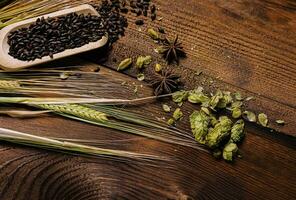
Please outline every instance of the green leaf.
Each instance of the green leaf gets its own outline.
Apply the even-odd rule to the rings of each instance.
[[[284,125],[285,123],[285,121],[283,120],[276,120],[276,123],[280,125]]]
[[[243,98],[240,92],[235,92],[234,95],[235,99],[239,101],[242,101],[243,99]]]
[[[173,126],[175,125],[175,120],[172,118],[171,118],[167,121],[168,125]]]
[[[139,73],[137,76],[137,78],[140,82],[141,81],[145,80],[145,75],[143,73]]]
[[[201,110],[205,113],[210,116],[211,114],[210,110],[209,109],[205,107],[201,107]]]
[[[252,96],[248,97],[244,100],[246,101],[249,101],[254,99],[254,97]]]
[[[234,101],[233,103],[232,101],[231,108],[238,108],[242,107],[243,103],[242,101]]]
[[[241,109],[237,107],[236,107],[232,109],[232,117],[236,119],[241,117],[242,113]]]
[[[211,109],[215,110],[215,109],[219,103],[222,98],[223,100],[223,95],[222,91],[218,90],[217,90],[216,94],[213,96],[212,96],[210,101],[209,104],[211,108]]]
[[[180,108],[178,108],[174,111],[173,116],[173,118],[177,121],[181,119],[183,116],[183,114]]]
[[[173,101],[176,103],[180,103],[186,101],[188,97],[188,93],[189,95],[188,91],[186,91],[182,90],[182,91],[175,92],[172,96]]]
[[[256,122],[256,116],[253,112],[249,111],[245,111],[244,113],[246,116],[247,117],[248,121],[252,122]]]
[[[213,115],[211,115],[210,118],[210,122],[213,127],[215,127],[219,122],[215,116]]]
[[[233,100],[230,92],[228,92],[224,91],[223,94],[223,96],[219,101],[217,105],[218,108],[222,108],[222,109],[227,107],[227,105],[229,105],[232,101]]]
[[[170,112],[171,111],[171,107],[165,104],[163,104],[162,107],[165,112]]]
[[[201,87],[198,88],[189,92],[188,101],[195,104],[200,104],[198,103],[204,104],[204,105],[209,103],[210,99],[210,98],[203,93],[203,88]]]
[[[267,127],[268,123],[268,119],[266,114],[262,113],[261,112],[258,116],[258,120],[261,125],[265,127]]]
[[[155,49],[154,50],[155,52],[159,54],[163,54],[166,50],[165,47],[161,46],[160,46]]]

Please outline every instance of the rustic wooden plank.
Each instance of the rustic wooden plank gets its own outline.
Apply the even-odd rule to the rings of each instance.
[[[276,133],[269,134],[266,130],[251,124],[247,124],[247,136],[240,148],[244,157],[233,164],[217,161],[207,154],[193,149],[171,145],[126,134],[54,116],[44,118],[20,120],[0,116],[0,126],[45,136],[91,139],[112,140],[126,139],[126,142],[117,144],[106,142],[105,147],[173,156],[177,160],[171,164],[162,163],[155,167],[141,165],[134,162],[125,163],[101,159],[92,159],[66,155],[1,143],[0,150],[0,200],[43,199],[161,199],[292,199],[296,194],[294,183],[296,178],[295,138]],[[295,55],[295,2],[287,0],[241,1],[198,1],[194,0],[184,1],[163,1],[157,0],[163,20],[149,25],[155,27],[162,25],[170,34],[179,33],[189,58],[182,61],[181,66],[175,68],[176,72],[183,73],[186,87],[190,88],[203,83],[210,92],[217,87],[235,91],[241,91],[246,95],[256,96],[256,100],[248,106],[256,112],[265,111],[272,119],[281,118],[289,123],[282,128],[271,126],[288,135],[295,135]],[[125,37],[115,45],[105,65],[113,69],[121,58],[142,54],[153,54],[154,45],[145,33],[145,26],[141,33],[132,23],[136,17],[129,16],[130,26]],[[145,106],[143,110],[160,117],[164,116],[159,104]],[[186,103],[181,109],[186,113],[198,108]],[[190,133],[186,117],[178,126]],[[195,78],[192,72],[203,69],[204,74]],[[146,95],[151,94],[152,90],[144,85],[142,92]],[[136,81],[111,71],[112,76],[119,76],[128,81]],[[137,72],[132,69],[127,74],[134,76]],[[97,61],[102,59],[95,51]],[[152,72],[150,67],[146,73]],[[209,86],[211,80],[215,82]]]
[[[265,131],[251,125],[247,127],[247,137],[241,148],[244,157],[232,165],[221,161],[217,161],[206,153],[188,148],[171,145],[126,134],[58,117],[51,116],[43,118],[22,120],[5,117],[1,117],[1,127],[11,128],[21,131],[25,131],[44,136],[90,139],[112,140],[127,139],[127,142],[116,144],[105,143],[104,147],[128,150],[159,155],[171,155],[176,160],[172,163],[160,163],[157,167],[145,166],[133,162],[125,163],[101,159],[92,159],[65,155],[39,150],[6,144],[1,144],[0,157],[0,182],[1,186],[0,195],[4,200],[17,199],[101,199],[180,199],[184,198],[201,199],[213,198],[222,199],[288,199],[293,197],[296,192],[293,186],[295,170],[294,166],[296,162],[295,153],[295,139],[290,137],[267,135]],[[164,115],[159,104],[147,105],[141,109],[145,112],[153,113],[157,117],[163,117]],[[187,116],[178,126],[190,133]],[[194,109],[191,104],[186,104],[181,108],[185,113],[189,113]],[[148,95],[152,91],[147,86],[142,86]],[[112,72],[113,76],[125,76],[119,73]],[[126,81],[130,81],[130,77],[126,76]]]
[[[133,22],[136,18],[132,15],[128,16],[130,25],[125,37],[115,44],[109,58],[103,65],[116,69],[118,62],[127,57],[136,57],[141,54],[146,55],[152,55],[157,58],[157,62],[162,62],[161,57],[152,50],[157,47],[146,34],[147,28],[152,27],[156,29],[160,26],[164,27],[167,33],[171,36],[178,33],[188,56],[187,59],[182,60],[180,67],[175,67],[176,71],[182,75],[188,88],[192,88],[201,85],[212,90],[216,88],[242,92],[246,96],[255,96],[256,100],[249,103],[248,108],[257,113],[266,112],[270,118],[270,127],[286,134],[295,136],[296,114],[295,76],[296,70],[296,46],[295,3],[290,1],[272,1],[248,3],[250,1],[230,1],[226,3],[222,1],[197,1],[192,0],[186,2],[186,6],[183,5],[183,1],[156,1],[159,6],[159,16],[162,20],[147,24],[139,29]],[[225,9],[236,11],[236,15],[241,16],[241,20],[234,19],[225,13]],[[274,122],[278,119],[283,119],[287,122],[287,126],[279,126]],[[204,75],[194,80],[192,76],[195,71],[202,71]],[[127,73],[135,77],[138,71],[131,68]],[[100,60],[97,53],[93,53],[93,61]],[[269,20],[264,21],[259,12],[263,12]],[[152,73],[153,66],[145,70],[147,74]],[[215,82],[209,88],[209,81]],[[289,22],[284,23],[282,18]]]

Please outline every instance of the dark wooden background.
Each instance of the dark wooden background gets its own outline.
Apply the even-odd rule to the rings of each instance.
[[[216,160],[206,153],[188,148],[163,143],[65,119],[54,115],[42,118],[21,120],[0,116],[0,126],[44,136],[106,140],[105,147],[172,156],[177,160],[169,164],[161,163],[156,166],[146,166],[134,161],[126,162],[117,162],[106,159],[93,159],[76,156],[72,156],[3,143],[0,144],[0,200],[63,200],[122,199],[244,199],[294,199],[296,195],[296,156],[295,152],[296,116],[296,1],[292,0],[185,0],[176,0],[172,1],[156,0],[155,4],[159,7],[158,17],[163,17],[162,21],[149,22],[139,30],[132,22],[137,18],[128,14],[130,24],[125,37],[116,43],[104,65],[115,70],[118,61],[126,57],[145,55],[153,55],[161,60],[160,56],[152,51],[156,46],[146,34],[146,28],[163,26],[170,36],[178,33],[189,58],[181,60],[181,66],[174,66],[175,72],[183,74],[186,88],[193,88],[202,84],[208,91],[218,88],[234,91],[240,91],[246,96],[255,96],[255,100],[249,102],[248,109],[257,113],[266,112],[271,120],[270,126],[277,131],[261,128],[254,124],[247,124],[247,136],[240,148],[244,157],[231,164]],[[82,57],[101,64],[103,56],[96,51]],[[120,76],[128,81],[134,81],[135,71],[130,69],[126,75],[111,71],[112,76]],[[158,116],[163,115],[159,105],[151,105],[147,110]],[[288,123],[282,127],[273,123],[277,119],[283,119]],[[188,130],[188,125],[184,119],[179,127]],[[145,85],[141,90],[148,94],[153,91]],[[197,77],[192,74],[197,71],[203,71],[202,75]],[[194,106],[186,105],[184,109],[193,110]],[[119,139],[128,142],[111,142]]]

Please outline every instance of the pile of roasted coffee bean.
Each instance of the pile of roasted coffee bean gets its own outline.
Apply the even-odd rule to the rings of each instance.
[[[9,54],[15,58],[25,61],[30,61],[47,56],[53,57],[54,54],[61,52],[67,49],[71,49],[83,46],[83,45],[100,40],[106,33],[102,19],[97,16],[72,13],[65,16],[54,18],[38,18],[37,21],[26,28],[22,28],[11,33],[8,37],[8,44],[10,45]]]
[[[130,12],[135,14],[137,17],[142,16],[149,17],[153,20],[152,21],[156,19],[156,6],[153,4],[151,4],[151,0],[104,0],[100,6],[96,7],[101,16],[105,16],[105,18],[110,19],[107,17],[115,13],[119,15],[120,17],[117,16],[110,20],[105,20],[112,23],[116,17],[117,22],[119,20],[121,21],[124,26],[125,24],[124,20],[126,20],[126,18],[119,13],[126,14],[130,11]],[[143,25],[145,20],[141,19],[136,19],[135,24],[139,25]],[[109,12],[109,15],[105,15],[108,14]]]
[[[109,42],[112,44],[113,43],[119,39],[119,37],[124,35],[125,29],[128,25],[127,18],[120,14],[120,9],[124,8],[125,4],[126,3],[123,4],[118,0],[109,1],[105,0],[98,6],[94,6],[100,15],[102,19],[105,30],[108,34],[109,38]]]
[[[154,4],[150,5],[150,0],[131,0],[130,2],[131,12],[136,13],[137,16],[143,15],[147,17],[150,9],[150,16],[152,20],[155,20],[156,18],[156,8]]]
[[[103,0],[100,5],[93,5],[101,16],[81,15],[73,13],[62,17],[45,19],[43,18],[38,19],[35,23],[26,28],[19,29],[11,33],[8,38],[8,44],[10,45],[9,54],[15,58],[25,61],[30,61],[47,56],[53,58],[54,54],[61,52],[65,50],[80,47],[91,42],[95,42],[102,38],[108,32],[109,44],[116,42],[120,37],[124,35],[125,29],[128,25],[127,18],[122,14],[126,14],[130,11],[138,16],[142,15],[146,16],[150,16],[152,20],[156,20],[156,9],[155,5],[151,5],[150,0]],[[134,22],[138,25],[143,25],[144,21],[142,19],[138,19]]]

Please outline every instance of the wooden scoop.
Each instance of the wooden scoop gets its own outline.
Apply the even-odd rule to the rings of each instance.
[[[49,17],[53,18],[69,14],[74,12],[78,14],[88,14],[95,15],[99,16],[99,14],[91,5],[85,4],[76,7],[55,12],[45,15],[29,19],[16,23],[10,25],[0,30],[0,68],[9,71],[15,71],[21,69],[55,60],[87,51],[102,47],[107,43],[109,37],[104,36],[99,40],[74,49],[68,49],[62,52],[54,54],[53,59],[48,56],[43,57],[40,59],[36,59],[33,61],[24,61],[14,58],[7,53],[9,52],[8,37],[9,33],[24,27],[28,27],[32,23],[36,22],[37,18],[45,17],[45,19]]]

